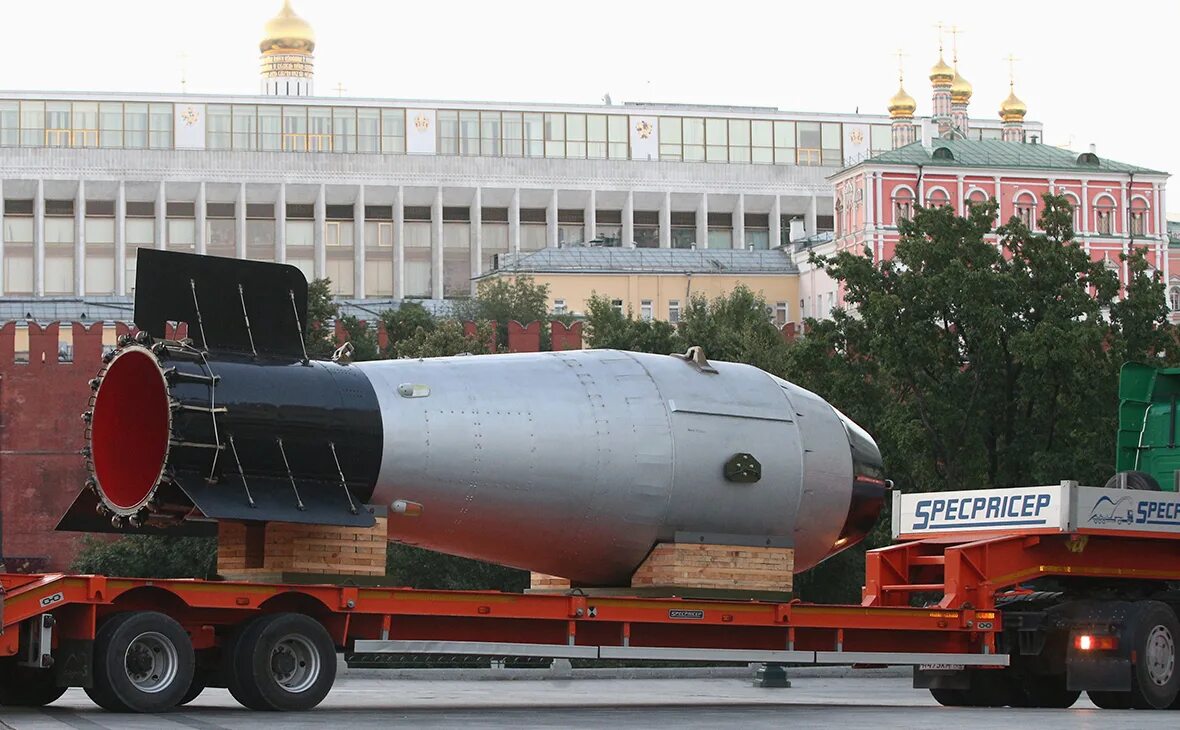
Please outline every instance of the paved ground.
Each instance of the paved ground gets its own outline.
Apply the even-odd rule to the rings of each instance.
[[[794,678],[794,688],[783,690],[758,689],[742,678],[594,680],[493,681],[342,679],[321,707],[312,712],[279,716],[245,711],[223,690],[210,690],[181,711],[159,716],[114,715],[95,708],[81,690],[71,690],[51,707],[33,711],[0,710],[0,727],[21,730],[70,727],[90,730],[184,728],[203,730],[273,727],[295,730],[306,728],[386,728],[397,725],[432,728],[648,728],[789,727],[977,729],[992,730],[1006,726],[1077,730],[1172,728],[1180,727],[1180,712],[1108,711],[1095,709],[1084,697],[1071,710],[1032,710],[954,709],[938,707],[926,692],[911,689],[908,678]]]

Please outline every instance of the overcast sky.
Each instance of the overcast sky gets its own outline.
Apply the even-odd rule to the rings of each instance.
[[[595,103],[608,92],[613,100],[755,105],[802,111],[881,112],[896,88],[896,49],[903,48],[907,91],[918,100],[918,114],[930,113],[929,69],[937,59],[937,23],[958,24],[960,71],[974,86],[971,115],[993,117],[1008,91],[1008,53],[1016,55],[1016,92],[1029,105],[1029,117],[1045,123],[1045,142],[1084,150],[1093,142],[1100,156],[1180,174],[1180,97],[1174,86],[1180,59],[1173,42],[1180,23],[1180,1],[1102,3],[992,0],[986,3],[946,3],[944,12],[913,2],[672,2],[664,0],[519,1],[379,2],[375,0],[292,0],[297,12],[312,23],[317,34],[316,83],[319,94],[335,96],[342,82],[346,96],[367,97]],[[25,90],[179,91],[183,65],[191,92],[244,94],[258,92],[258,44],[263,23],[279,9],[282,0],[55,0],[51,2],[3,1],[0,88]],[[1174,186],[1169,199],[1170,218],[1180,219],[1180,186]]]

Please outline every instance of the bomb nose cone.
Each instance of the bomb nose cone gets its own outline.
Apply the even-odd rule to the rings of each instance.
[[[883,508],[889,484],[884,477],[883,464],[879,449],[873,439],[859,426],[842,413],[837,411],[847,433],[853,464],[853,477],[850,503],[845,523],[837,540],[834,544],[832,554],[858,543],[863,539],[876,523]]]

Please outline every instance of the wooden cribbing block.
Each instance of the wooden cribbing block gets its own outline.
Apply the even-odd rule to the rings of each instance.
[[[571,588],[571,583],[569,579],[559,577],[541,573],[533,572],[530,575],[530,589],[535,591],[538,590],[546,591],[567,590]]]
[[[291,573],[306,574],[384,576],[386,568],[387,526],[385,517],[377,517],[374,527],[364,528],[284,523],[260,523],[220,522],[218,537],[218,574],[229,579],[266,580],[270,577]]]
[[[762,591],[791,591],[793,583],[793,548],[739,546],[686,543],[659,543],[632,576],[631,588],[662,587],[678,587]]]

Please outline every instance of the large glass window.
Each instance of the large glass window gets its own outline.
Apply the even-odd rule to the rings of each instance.
[[[325,107],[312,107],[307,109],[308,119],[308,126],[307,149],[314,152],[332,152],[333,118],[333,110]]]
[[[0,146],[16,146],[20,144],[19,134],[20,130],[19,103],[14,101],[0,102]]]
[[[126,103],[124,107],[124,146],[133,149],[141,149],[148,147],[148,130],[149,126],[148,107],[147,103]]]
[[[892,150],[892,131],[890,125],[879,124],[871,125],[870,132],[870,146],[872,154],[876,154],[887,151]]]
[[[276,106],[259,106],[258,111],[259,143],[261,150],[274,151],[282,149],[283,128],[282,109]]]
[[[334,108],[333,113],[333,138],[332,149],[337,152],[356,152],[357,112],[356,108]]]
[[[603,159],[607,157],[607,117],[603,115],[588,115],[587,120],[587,157],[594,159]]]
[[[288,106],[282,108],[283,122],[283,141],[282,150],[287,151],[303,151],[307,149],[307,107],[296,107]]]
[[[172,147],[173,127],[173,105],[169,103],[150,103],[149,108],[150,117],[149,138],[150,147],[154,149],[166,149]]]
[[[72,145],[76,147],[98,147],[99,137],[98,104],[94,102],[73,103],[72,117],[73,125]]]
[[[105,148],[123,148],[123,104],[116,102],[105,102],[100,105],[99,113],[100,131],[100,145]]]
[[[729,120],[729,158],[730,162],[747,163],[751,161],[751,123],[747,120]]]
[[[525,113],[524,118],[524,154],[528,157],[541,157],[545,155],[544,138],[545,129],[544,116],[539,113]]]
[[[377,109],[362,109],[357,110],[357,150],[362,153],[376,153],[381,152],[381,112]],[[402,122],[404,126],[404,116]]]
[[[826,166],[837,167],[841,165],[842,157],[841,125],[837,123],[823,123],[821,130],[822,156],[822,164]]]
[[[565,156],[569,158],[576,158],[581,159],[586,157],[586,115],[580,114],[566,114],[565,118],[566,130],[566,145]]]
[[[46,108],[44,102],[34,102],[24,101],[20,103],[21,127],[21,145],[26,146],[41,146],[46,144],[45,136]]]
[[[560,158],[565,157],[565,114],[548,113],[544,115],[545,143],[544,156],[552,158]]]
[[[798,122],[797,126],[797,159],[799,165],[819,166],[822,162],[822,145],[821,124],[817,122]]]
[[[614,159],[629,159],[629,143],[628,118],[620,115],[613,115],[608,117],[608,130],[609,158]]]
[[[683,161],[705,161],[705,123],[704,119],[687,118],[682,120],[683,152]]]
[[[382,151],[387,154],[404,154],[406,148],[405,111],[400,109],[394,110],[382,110]]]
[[[502,152],[501,143],[501,116],[499,112],[480,112],[480,147],[483,155],[500,156]]]
[[[466,156],[475,156],[480,154],[480,113],[475,111],[465,111],[459,113],[459,154]]]
[[[436,115],[437,135],[437,152],[441,155],[457,155],[459,151],[458,139],[459,127],[458,111],[438,111]]]
[[[258,149],[257,129],[257,108],[253,106],[239,105],[234,105],[232,111],[232,120],[233,148],[237,150],[253,150]]]
[[[64,147],[70,145],[71,125],[70,115],[71,107],[70,102],[47,102],[46,107],[44,145],[51,147]]]
[[[706,140],[707,144],[706,159],[710,162],[728,162],[728,129],[726,120],[720,119],[707,119],[706,124]]]
[[[232,140],[232,119],[230,105],[217,105],[211,104],[206,107],[206,144],[208,149],[219,150],[226,150],[231,148]]]
[[[519,157],[523,155],[524,148],[523,135],[523,118],[520,112],[504,112],[502,116],[503,132],[503,155],[513,157]]]
[[[659,123],[660,159],[667,160],[682,160],[682,124],[680,118],[670,117],[661,117]]]
[[[772,122],[765,120],[756,120],[751,123],[751,161],[757,164],[769,164],[774,162],[774,135]]]

